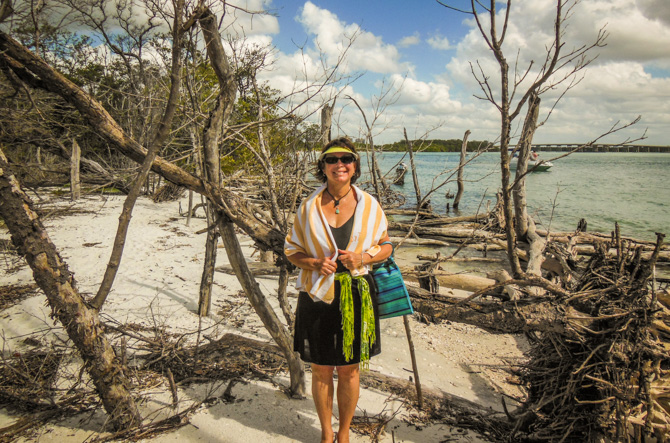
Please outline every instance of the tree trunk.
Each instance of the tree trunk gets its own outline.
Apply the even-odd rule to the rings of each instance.
[[[332,117],[336,100],[335,98],[332,105],[324,104],[321,111],[321,132],[320,141],[323,147],[324,146],[331,141],[331,135]]]
[[[518,144],[518,159],[515,177],[515,181],[512,187],[512,194],[514,205],[515,221],[514,225],[516,233],[517,241],[523,241],[526,237],[528,229],[528,219],[526,199],[526,181],[525,177],[527,173],[528,164],[533,136],[536,129],[539,112],[540,99],[535,92],[529,97],[528,109],[524,123],[520,140]]]
[[[454,289],[476,292],[487,288],[496,284],[496,280],[489,278],[465,274],[456,274],[438,270],[434,270],[432,274],[437,281],[439,286]],[[402,266],[401,271],[406,280],[411,281],[418,274],[413,268]]]
[[[371,163],[372,167],[371,170],[374,189],[375,187],[376,196],[380,204],[383,204],[383,198],[386,191],[388,187],[384,179],[380,169],[376,158],[376,154],[374,145],[373,140],[371,135],[368,136],[371,156]]]
[[[417,396],[418,406],[420,410],[423,409],[423,396],[416,356],[414,345],[411,333],[411,329],[408,317],[408,315],[403,315],[403,322],[407,337],[411,360],[413,372],[415,379],[415,385]]]
[[[229,99],[226,95],[226,91],[222,89],[217,99],[215,107],[211,112],[203,130],[204,174],[208,181],[218,187],[221,181],[219,148],[218,146],[224,123],[224,109],[231,106],[225,101]],[[208,198],[205,209],[208,228],[205,252],[205,257],[199,292],[199,306],[198,311],[200,316],[208,316],[211,308],[211,296],[214,277],[214,271],[216,264],[218,237],[217,227],[215,225],[217,218],[217,211],[213,202]],[[233,90],[233,100],[235,94]]]
[[[88,307],[79,293],[73,275],[57,251],[32,207],[32,203],[28,196],[22,191],[16,178],[10,174],[6,157],[0,149],[0,214],[10,231],[13,243],[32,269],[35,280],[46,295],[53,316],[59,320],[82,357],[84,366],[91,378],[115,429],[124,429],[141,424],[141,418],[136,406],[128,390],[129,382],[110,344],[106,338],[96,310]]]
[[[495,233],[481,229],[477,229],[462,227],[446,227],[414,226],[413,230],[416,234],[421,235],[434,236],[449,237],[465,239],[469,238],[480,239],[491,239],[496,237]],[[405,223],[389,222],[389,229],[398,230],[408,232],[412,225]]]
[[[204,317],[209,316],[211,308],[211,299],[214,276],[214,272],[216,263],[217,250],[219,234],[216,228],[208,229],[205,250],[205,257],[199,293],[198,314]],[[214,224],[214,217],[207,216],[208,226],[210,219]],[[211,213],[211,205],[207,205],[207,212]]]
[[[189,190],[188,195],[188,208],[186,224],[187,227],[190,226],[191,218],[192,218],[193,204],[193,198],[194,194],[192,190]]]
[[[417,175],[416,171],[416,167],[414,161],[414,155],[412,145],[407,136],[406,129],[403,129],[408,152],[410,161],[410,166],[415,190],[416,200],[416,210],[419,211],[422,209],[421,204],[421,193]]]
[[[501,89],[501,99],[499,108],[501,117],[500,152],[501,166],[502,212],[504,219],[504,226],[506,237],[508,258],[513,276],[516,278],[520,277],[523,273],[516,251],[516,237],[514,227],[514,215],[510,184],[510,159],[508,149],[510,145],[511,129],[512,120],[510,116],[509,66],[502,51],[501,42],[495,40],[492,44],[492,49],[500,67]]]
[[[287,289],[290,274],[286,263],[282,260],[279,268],[278,291],[278,300],[289,329],[289,331],[292,335],[295,321],[295,317],[288,300]]]
[[[458,211],[460,202],[463,192],[464,188],[463,179],[463,169],[465,165],[466,156],[467,150],[467,141],[470,134],[470,130],[466,130],[463,139],[457,175],[457,186],[458,188],[457,193],[454,199],[453,207],[455,211]]]
[[[71,199],[73,202],[79,199],[81,195],[80,168],[81,151],[80,147],[75,139],[73,139],[72,144],[72,151],[70,161],[70,177]]]
[[[250,302],[266,328],[281,350],[287,360],[290,374],[290,389],[295,397],[305,397],[305,380],[303,364],[297,353],[293,351],[293,343],[289,334],[282,324],[264,295],[249,269],[234,230],[233,224],[226,220],[224,214],[220,214],[219,227],[224,245],[231,265]]]
[[[293,345],[290,335],[284,327],[268,302],[250,271],[230,219],[223,211],[219,210],[216,215],[221,236],[231,265],[250,302],[268,331],[280,348],[287,360],[290,374],[290,389],[294,396],[305,397],[305,380],[303,364],[298,355],[293,350]],[[199,20],[206,42],[207,52],[220,84],[221,89],[217,109],[213,110],[204,138],[205,163],[208,169],[207,173],[210,177],[210,182],[217,179],[219,171],[218,139],[224,125],[228,119],[235,101],[236,87],[232,71],[224,51],[218,31],[216,17],[206,8],[201,14]]]

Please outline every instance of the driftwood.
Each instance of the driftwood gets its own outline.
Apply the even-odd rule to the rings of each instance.
[[[456,195],[454,199],[453,206],[454,210],[458,210],[461,198],[464,190],[463,177],[463,169],[466,164],[467,142],[469,136],[471,132],[470,130],[467,130],[464,135],[460,154],[459,165],[457,173],[457,191]]]
[[[482,239],[487,238],[492,238],[497,237],[495,233],[481,229],[480,226],[466,227],[445,227],[441,228],[433,227],[426,227],[418,225],[413,227],[413,231],[418,235],[422,235],[442,237],[455,239],[474,238]],[[393,222],[389,222],[389,229],[394,230],[409,231],[411,225],[402,223]]]
[[[580,313],[575,309],[565,309],[550,299],[533,297],[528,297],[518,301],[498,301],[455,297],[433,293],[411,286],[407,286],[409,291],[415,311],[426,321],[436,322],[451,321],[473,325],[491,331],[502,333],[545,332],[554,332],[570,336],[574,334],[574,328],[588,327],[595,319]],[[531,282],[517,281],[512,281],[516,284],[523,284],[530,286]],[[498,289],[503,288],[504,284],[498,284]]]
[[[419,260],[433,261],[444,262],[453,262],[492,263],[503,263],[505,259],[501,258],[477,257],[440,257],[424,255],[416,255]]]
[[[488,278],[467,274],[456,274],[444,271],[434,270],[431,274],[435,276],[440,285],[449,288],[470,291],[474,292],[485,289],[496,284],[496,280]],[[401,266],[401,271],[405,279],[409,281],[415,281],[419,278],[426,275],[420,271],[417,271],[409,267]]]
[[[651,437],[663,442],[670,429],[670,393],[667,388],[670,383],[669,369],[670,313],[665,296],[658,297],[649,281],[664,236],[659,235],[656,250],[648,262],[640,258],[640,250],[636,248],[620,248],[615,256],[607,254],[605,245],[590,260],[579,280],[574,283],[573,291],[567,298],[559,297],[556,301],[562,307],[575,307],[584,315],[594,319],[591,325],[575,329],[576,338],[550,332],[537,337],[523,377],[529,389],[529,397],[518,417],[515,431],[510,437],[540,440],[561,438],[565,441],[589,441],[600,435],[610,441],[650,441]],[[620,237],[614,240],[620,246]]]
[[[390,237],[391,243],[398,244],[401,240],[405,244],[417,245],[422,246],[441,246],[446,247],[452,245],[449,243],[444,241],[431,239],[409,238],[405,239],[400,237]]]
[[[276,266],[275,262],[270,263],[262,262],[247,262],[250,271],[253,276],[280,276],[280,268]],[[220,265],[215,268],[215,271],[225,273],[230,275],[234,275],[235,273],[234,269],[229,265]],[[294,278],[297,274],[296,271],[292,272]]]

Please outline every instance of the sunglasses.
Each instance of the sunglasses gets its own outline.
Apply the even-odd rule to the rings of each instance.
[[[335,164],[339,161],[346,165],[353,163],[355,161],[355,157],[347,155],[348,156],[336,157],[332,156],[328,156],[324,158],[324,162],[331,165]]]

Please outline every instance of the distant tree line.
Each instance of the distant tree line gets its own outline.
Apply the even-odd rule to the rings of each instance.
[[[433,140],[412,140],[411,142],[413,147],[416,151],[427,152],[460,152],[462,145],[462,139],[451,139],[447,140],[435,139]],[[380,145],[380,149],[387,152],[405,152],[407,149],[407,145],[406,141],[402,140],[389,144]],[[489,141],[468,141],[467,146],[468,152],[475,152],[489,145]]]

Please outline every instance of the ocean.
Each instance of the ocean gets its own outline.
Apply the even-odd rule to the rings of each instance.
[[[528,208],[540,228],[556,231],[572,231],[583,217],[588,223],[587,230],[610,234],[618,221],[622,235],[647,240],[656,240],[655,232],[670,233],[670,153],[576,153],[551,162],[555,165],[548,171],[528,174],[526,182]],[[447,202],[453,203],[453,198],[446,198],[447,191],[454,195],[457,191],[456,170],[460,157],[460,153],[416,153],[415,160],[422,197],[434,189],[430,196],[431,206],[435,212],[446,215]],[[464,191],[460,205],[460,214],[467,215],[484,211],[495,204],[495,195],[500,186],[499,153],[484,153],[467,164],[464,171]],[[409,167],[409,157],[403,153],[384,153],[377,157],[383,173],[391,171],[387,177],[392,178],[395,165],[401,160]],[[406,197],[405,207],[413,207],[416,201],[412,178],[408,170],[403,186],[391,186]],[[362,167],[363,173],[362,182],[369,178],[366,156],[363,152]],[[541,152],[541,159],[548,160],[563,154],[558,152]]]

